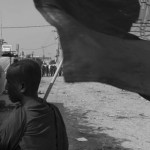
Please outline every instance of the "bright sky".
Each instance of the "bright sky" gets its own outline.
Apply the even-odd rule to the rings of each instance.
[[[55,54],[56,54],[56,50],[58,46],[57,42],[58,41],[54,39],[57,37],[57,33],[52,31],[56,29],[55,28],[51,26],[47,27],[24,28],[8,28],[10,29],[3,28],[2,31],[2,36],[5,41],[9,44],[13,46],[13,49],[16,49],[16,44],[19,44],[20,48],[20,52],[23,51],[27,54],[34,52],[34,55],[38,55],[43,56],[43,52],[44,50],[45,55],[54,58]],[[0,19],[1,17],[0,24],[1,22],[3,27],[15,27],[34,26],[49,25],[41,15],[35,8],[32,0],[0,0]],[[42,51],[42,46],[49,46]],[[47,45],[53,44],[50,46]]]

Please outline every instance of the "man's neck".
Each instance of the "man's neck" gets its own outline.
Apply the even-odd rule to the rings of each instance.
[[[39,99],[37,95],[35,96],[28,96],[24,95],[22,101],[20,102],[24,105],[32,103],[34,101],[38,101],[38,99]]]

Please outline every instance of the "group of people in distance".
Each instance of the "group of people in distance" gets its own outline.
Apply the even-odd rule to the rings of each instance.
[[[57,65],[55,64],[48,64],[45,62],[43,62],[42,66],[41,64],[42,77],[45,76],[52,76],[50,77],[54,76],[55,73],[57,69]],[[57,75],[62,76],[63,73],[62,68],[62,66],[59,71],[59,74]]]
[[[68,141],[66,129],[63,119],[58,108],[53,104],[49,103],[38,97],[38,90],[42,75],[41,74],[41,68],[39,64],[35,61],[30,59],[24,59],[16,62],[10,65],[7,71],[6,76],[7,82],[6,87],[8,91],[9,100],[14,103],[14,107],[10,114],[8,118],[3,121],[0,126],[0,150],[57,150],[68,150]]]
[[[44,62],[41,67],[42,71],[42,76],[54,76],[55,72],[56,72],[57,68],[56,64],[48,64]]]

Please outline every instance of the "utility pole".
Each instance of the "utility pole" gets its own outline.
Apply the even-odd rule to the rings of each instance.
[[[19,44],[16,44],[16,50],[18,57],[19,55]]]
[[[43,53],[43,63],[45,60],[45,51],[44,47],[42,47]]]
[[[25,55],[23,50],[21,54],[21,59],[23,59]]]
[[[0,39],[0,57],[2,53],[2,46],[4,42],[4,40],[2,39]]]
[[[56,36],[55,40],[58,40],[58,49],[56,49],[56,57],[55,55],[56,59],[56,64],[58,62],[60,54],[61,46],[60,42],[60,38],[57,32],[58,31],[53,30],[55,31],[52,31],[57,33],[57,38]]]
[[[34,52],[35,51],[32,51],[32,52],[31,56],[32,54],[32,58],[33,60]]]
[[[2,37],[2,14],[1,16],[1,25],[0,29],[1,33],[0,44],[0,56],[2,52],[2,47],[4,40]]]
[[[3,35],[2,28],[2,13],[1,15],[1,39],[3,39]]]
[[[58,49],[56,49],[56,57],[55,55],[56,59],[56,64],[58,62],[59,54],[60,53],[59,48],[60,48],[58,44]]]

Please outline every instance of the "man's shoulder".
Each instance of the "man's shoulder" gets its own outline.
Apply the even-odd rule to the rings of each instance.
[[[55,104],[49,103],[46,104],[53,110],[55,118],[55,125],[57,133],[58,141],[57,139],[58,146],[59,148],[57,149],[63,149],[68,150],[68,140],[65,124],[63,118],[58,108]]]
[[[64,126],[64,121],[60,111],[56,105],[52,103],[47,103],[47,104],[49,107],[53,112],[55,119],[56,123],[58,123],[60,125]]]
[[[13,109],[11,110],[7,118],[4,122],[6,124],[10,124],[8,123],[14,124],[12,123],[16,124],[16,120],[18,123],[18,119],[19,121],[24,120],[25,114],[25,112],[22,106],[20,105],[22,104],[16,104],[18,105],[14,105]]]
[[[1,138],[0,145],[0,150],[2,146],[6,147],[10,147],[8,148],[10,149],[14,149],[11,147],[14,147],[18,142],[24,131],[25,127],[25,123],[26,119],[25,118],[25,114],[21,106],[22,105],[15,107],[11,112],[7,119],[4,121],[0,127],[0,140]],[[9,149],[7,148],[5,148],[7,149]]]
[[[52,103],[46,102],[46,103],[49,107],[59,111],[58,107],[54,104]]]

